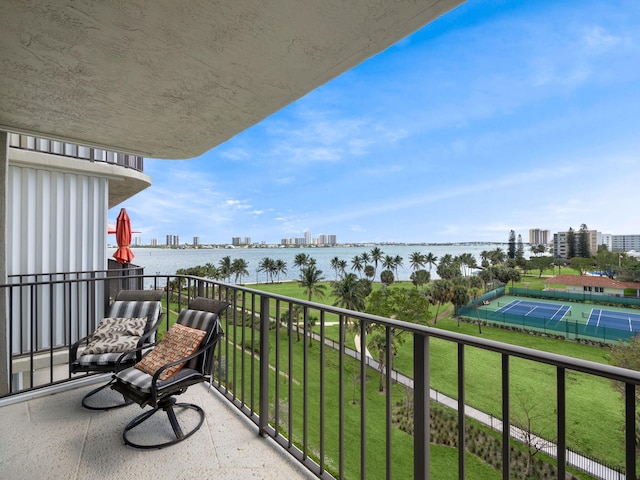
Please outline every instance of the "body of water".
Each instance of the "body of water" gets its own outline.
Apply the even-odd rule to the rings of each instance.
[[[287,265],[287,272],[280,275],[279,281],[294,280],[299,279],[299,268],[293,265],[296,254],[304,253],[315,259],[317,267],[321,270],[326,280],[335,280],[336,273],[330,266],[331,259],[336,257],[347,262],[347,272],[355,272],[351,268],[351,259],[355,256],[372,250],[372,246],[338,246],[315,248],[310,247],[298,248],[223,248],[201,249],[132,248],[135,255],[132,263],[144,267],[146,274],[173,275],[179,269],[193,267],[210,263],[217,266],[222,258],[228,256],[233,260],[242,257],[248,264],[249,276],[242,279],[242,283],[263,283],[267,281],[267,273],[257,271],[262,258],[282,259]],[[417,251],[425,255],[431,253],[439,259],[444,255],[449,254],[455,256],[470,252],[480,265],[480,252],[501,248],[506,254],[509,244],[491,243],[474,243],[470,244],[406,245],[378,245],[384,255],[401,256],[404,264],[398,270],[398,280],[409,280],[412,270],[410,262],[410,254]],[[432,280],[438,277],[433,266],[430,271]],[[378,278],[383,267],[379,263],[376,274]],[[115,247],[108,250],[109,258],[115,251]],[[525,247],[525,257],[530,255]],[[429,271],[429,265],[424,268]]]

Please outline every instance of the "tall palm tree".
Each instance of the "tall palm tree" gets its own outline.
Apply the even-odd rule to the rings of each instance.
[[[275,261],[269,257],[265,257],[260,261],[258,266],[258,270],[266,273],[268,279],[270,279],[273,283],[273,277],[275,270]]]
[[[382,267],[387,270],[393,270],[395,266],[395,259],[393,256],[389,255],[385,255],[382,259]]]
[[[371,261],[371,259],[369,253],[365,251],[360,256],[362,261],[365,266],[369,264]]]
[[[375,270],[374,271],[374,279],[377,272],[378,264],[382,259],[384,254],[384,252],[378,247],[373,247],[370,252],[371,260],[373,262]]]
[[[403,260],[402,256],[398,255],[397,254],[394,258],[394,267],[396,279],[399,281],[398,268],[402,267],[403,265]]]
[[[248,267],[248,263],[245,259],[239,258],[233,260],[231,266],[231,270],[235,277],[235,283],[241,283],[242,277],[249,275]]]
[[[354,273],[348,273],[340,280],[332,283],[332,293],[336,299],[333,305],[343,308],[358,311],[364,311],[365,307],[365,298],[362,284]]]
[[[436,314],[434,318],[434,325],[437,321],[437,318],[441,305],[448,302],[452,299],[454,291],[453,284],[448,280],[440,279],[432,282],[430,289],[430,293],[432,302],[437,304]]]
[[[346,274],[346,269],[348,264],[346,260],[340,260],[338,263],[338,267],[340,274],[341,278],[342,277]]]
[[[358,276],[360,277],[362,272],[364,268],[364,266],[360,255],[356,255],[351,259],[352,269],[358,272]]]
[[[218,261],[220,271],[226,280],[230,280],[232,273],[231,265],[232,263],[230,256],[226,256],[221,259]]]
[[[420,252],[419,251],[415,251],[410,254],[409,258],[410,264],[413,270],[416,271],[426,265],[426,256]]]
[[[431,273],[431,271],[432,267],[436,266],[436,265],[438,261],[438,257],[436,256],[431,252],[430,252],[426,254],[425,259],[425,265],[429,265],[429,273]]]
[[[279,280],[280,274],[286,274],[287,272],[287,267],[286,262],[285,262],[281,259],[277,259],[275,262],[274,269],[279,283]]]
[[[335,276],[336,282],[338,279],[338,275],[340,268],[340,261],[339,257],[335,256],[330,260],[330,264],[331,268],[335,271]]]
[[[319,297],[323,297],[326,285],[321,283],[325,280],[322,274],[323,272],[314,265],[310,265],[301,268],[300,275],[298,282],[300,286],[304,289],[304,292],[307,296],[307,301],[312,301],[312,297],[315,295]]]
[[[311,260],[311,257],[305,253],[296,253],[296,255],[293,259],[293,266],[296,267],[303,267],[309,264],[309,260]]]

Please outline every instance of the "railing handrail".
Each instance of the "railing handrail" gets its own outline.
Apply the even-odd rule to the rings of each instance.
[[[625,442],[626,472],[635,472],[635,408],[634,391],[640,383],[640,372],[450,331],[271,293],[253,288],[190,275],[149,275],[113,270],[16,275],[11,277],[33,277],[34,281],[2,284],[0,289],[19,306],[14,313],[20,318],[39,323],[43,317],[38,309],[39,301],[32,297],[42,290],[44,306],[52,312],[54,307],[52,298],[56,289],[66,292],[58,300],[72,311],[75,323],[68,323],[69,335],[81,333],[78,326],[88,330],[96,319],[89,316],[96,310],[101,298],[96,294],[115,282],[121,290],[130,280],[132,285],[146,285],[150,279],[154,288],[164,288],[167,302],[177,294],[178,311],[195,295],[205,293],[231,297],[236,307],[226,312],[227,327],[233,335],[232,342],[245,348],[244,324],[250,319],[252,325],[249,342],[253,344],[254,327],[259,326],[260,343],[256,361],[260,361],[260,381],[251,377],[249,381],[250,399],[245,395],[243,377],[240,382],[242,391],[236,391],[236,374],[243,375],[245,358],[241,353],[242,365],[238,365],[235,350],[231,359],[227,358],[229,351],[225,352],[226,369],[233,362],[233,371],[227,371],[213,385],[229,400],[258,425],[261,434],[270,435],[290,453],[322,478],[331,478],[323,464],[310,467],[305,429],[301,456],[296,453],[291,437],[285,442],[277,431],[279,427],[285,428],[288,436],[293,436],[288,427],[276,420],[273,428],[269,422],[269,362],[269,350],[274,347],[277,358],[279,346],[269,344],[269,328],[275,317],[279,320],[281,302],[289,311],[289,321],[283,328],[280,321],[276,322],[276,339],[281,328],[289,332],[289,349],[294,328],[305,336],[312,334],[306,320],[308,311],[319,311],[321,319],[320,341],[322,346],[329,338],[323,333],[326,313],[339,317],[341,339],[337,343],[341,361],[347,349],[343,335],[349,320],[359,321],[360,378],[366,379],[366,325],[375,324],[385,327],[388,344],[395,328],[413,335],[414,451],[414,476],[429,479],[429,412],[429,339],[434,338],[457,344],[458,352],[458,447],[462,474],[464,478],[464,428],[465,405],[464,382],[464,347],[471,347],[502,354],[502,373],[503,423],[511,426],[509,406],[509,359],[513,357],[553,366],[557,375],[558,461],[558,474],[563,476],[566,463],[566,371],[573,371],[625,383],[626,421]],[[32,375],[38,345],[38,323],[25,326],[25,356],[31,363],[31,367],[25,371]],[[509,478],[509,446],[511,428],[503,428],[503,478]],[[361,433],[366,430],[366,380],[361,380]],[[293,326],[292,311],[294,305],[300,305],[304,313],[304,326]],[[61,346],[50,341],[43,351],[53,362],[53,351]],[[361,471],[366,472],[366,438],[361,445]],[[65,274],[89,274],[93,276],[78,278],[53,278]],[[293,365],[279,367],[276,363],[277,372],[289,372]],[[386,349],[385,367],[391,364],[390,349]],[[344,458],[340,457],[339,476],[343,476]],[[108,277],[100,276],[100,272],[125,274]],[[53,315],[44,320],[52,322],[47,328],[53,332]],[[387,431],[391,428],[390,412],[386,417]],[[387,388],[389,392],[392,375],[387,375]],[[86,289],[89,303],[81,302]],[[71,284],[79,284],[73,292],[66,286]],[[62,344],[74,340],[65,334]],[[343,367],[339,367],[342,389],[343,385]],[[339,403],[344,403],[344,391],[341,389]],[[175,292],[170,286],[175,279],[178,286]],[[305,386],[308,381],[306,369],[302,381]],[[259,396],[260,404],[254,402],[254,393]],[[306,366],[307,354],[305,340],[304,362]],[[239,324],[241,338],[235,338]],[[305,407],[303,425],[308,420]],[[391,450],[388,446],[386,455],[391,459]],[[343,455],[344,447],[341,443],[339,455]],[[389,410],[390,393],[386,395]],[[15,333],[23,336],[22,329]]]
[[[271,293],[265,291],[190,275],[135,275],[126,275],[126,279],[134,279],[179,278],[200,281],[204,280],[226,288],[231,288],[248,293],[286,302],[294,302],[315,309],[320,309],[330,313],[386,326],[399,328],[407,332],[455,342],[461,344],[511,356],[598,376],[633,384],[640,385],[640,372],[619,367],[524,347],[431,327],[402,321],[328,305]],[[59,280],[26,282],[21,285],[32,286],[69,283],[75,279],[63,279]],[[15,284],[0,285],[0,291],[4,287],[15,287]],[[118,270],[103,270],[98,272],[118,272]]]
[[[11,132],[9,147],[23,150],[32,151],[82,160],[94,162],[96,161],[121,166],[143,172],[143,157],[138,155],[102,148],[92,147],[87,145],[58,140],[42,137]],[[53,143],[57,143],[62,145],[62,152],[55,151],[52,147]],[[38,144],[42,141],[48,142],[49,148],[40,148]],[[80,154],[79,148],[88,149],[88,155],[84,156]],[[23,145],[29,143],[29,139],[33,141],[33,147]],[[70,154],[67,150],[76,151]],[[17,144],[13,139],[18,138]],[[26,142],[22,142],[23,138]]]

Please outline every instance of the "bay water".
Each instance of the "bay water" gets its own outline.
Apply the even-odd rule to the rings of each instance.
[[[266,257],[276,260],[280,259],[286,263],[287,271],[274,280],[290,281],[299,279],[299,268],[294,266],[294,259],[297,254],[304,253],[316,260],[316,265],[321,271],[326,280],[336,280],[336,273],[331,267],[331,259],[336,257],[347,262],[347,272],[353,272],[351,259],[365,252],[369,253],[375,245],[382,250],[384,256],[389,255],[394,257],[398,255],[403,258],[403,265],[398,268],[396,280],[408,281],[413,270],[410,263],[410,255],[414,252],[425,254],[431,253],[439,259],[448,253],[454,257],[468,252],[476,258],[477,264],[481,263],[480,252],[500,248],[506,253],[509,245],[505,243],[466,243],[464,244],[421,244],[417,245],[395,244],[322,247],[279,248],[275,247],[243,248],[216,248],[184,249],[132,247],[135,257],[131,263],[145,268],[145,275],[174,275],[178,269],[200,266],[210,263],[217,267],[221,259],[229,255],[231,261],[242,257],[248,264],[249,275],[241,279],[242,283],[264,283],[268,281],[266,273],[258,270],[260,262]],[[431,279],[437,279],[436,268],[431,267]],[[108,248],[109,259],[113,254],[116,248]],[[377,278],[383,268],[379,262],[377,270]],[[428,264],[424,269],[429,270]],[[529,252],[525,251],[526,258]]]

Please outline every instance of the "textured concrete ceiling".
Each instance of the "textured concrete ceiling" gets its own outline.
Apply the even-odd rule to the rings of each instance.
[[[430,22],[459,4],[463,0],[185,0],[35,1],[1,0],[0,5],[0,129],[41,135],[159,158],[190,158],[204,153]]]

